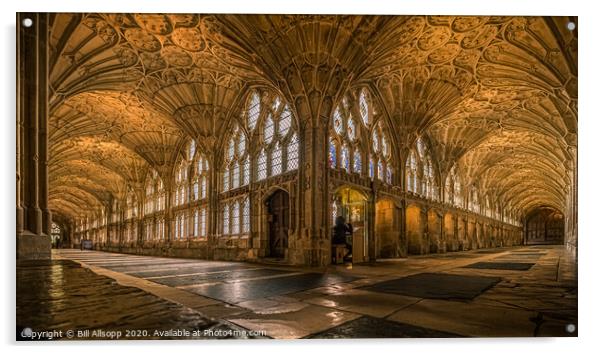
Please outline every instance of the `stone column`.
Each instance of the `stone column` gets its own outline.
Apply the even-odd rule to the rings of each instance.
[[[366,221],[368,229],[368,257],[370,262],[376,262],[376,203],[377,198],[375,184],[376,183],[372,182],[372,192],[369,199],[366,203],[366,213],[367,219]]]
[[[213,251],[218,242],[219,226],[219,217],[220,213],[219,202],[219,176],[220,170],[218,166],[217,159],[218,152],[216,152],[210,160],[210,169],[207,181],[207,196],[208,200],[207,207],[207,252],[207,259],[214,259]],[[251,218],[250,232],[252,236],[254,231],[253,222],[256,218],[255,212],[253,209],[253,199],[250,199],[251,207],[250,206]],[[249,198],[251,198],[251,193],[249,193]]]
[[[297,254],[292,259],[294,263],[300,263],[315,266],[322,266],[330,263],[330,236],[327,215],[328,208],[327,173],[326,159],[327,133],[327,126],[324,117],[316,119],[312,122],[311,113],[302,109],[308,107],[306,102],[303,107],[299,110],[306,120],[301,133],[301,165],[299,196],[301,233],[299,233],[301,248],[296,250]]]
[[[400,216],[400,224],[399,226],[400,230],[398,244],[398,250],[404,250],[404,252],[399,252],[399,257],[407,257],[409,250],[409,242],[408,238],[406,234],[407,230],[406,229],[406,208],[407,206],[405,198],[401,200],[400,205],[399,218]]]
[[[48,29],[48,15],[44,13],[17,13],[17,139],[17,198],[16,202],[17,228],[17,260],[36,259],[49,259],[51,246],[50,234],[51,222],[51,214],[48,208],[47,135],[48,93],[48,57],[47,53]],[[22,21],[27,18],[32,20],[31,27],[25,27]]]

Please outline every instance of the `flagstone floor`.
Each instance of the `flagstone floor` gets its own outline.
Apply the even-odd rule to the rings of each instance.
[[[525,246],[520,247],[419,256],[362,265],[336,266],[319,269],[249,263],[151,257],[91,251],[69,250],[54,251],[52,261],[19,263],[17,267],[17,339],[23,339],[23,329],[75,331],[75,339],[108,339],[100,337],[91,338],[86,330],[120,331],[122,339],[181,338],[362,338],[577,336],[577,266],[575,260],[560,246]]]

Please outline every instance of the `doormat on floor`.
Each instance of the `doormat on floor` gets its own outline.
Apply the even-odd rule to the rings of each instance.
[[[471,300],[502,280],[498,277],[472,276],[438,273],[421,273],[398,279],[391,280],[366,287],[363,289],[371,291],[398,294],[420,298],[439,299],[450,299]]]
[[[535,263],[526,263],[504,262],[477,262],[464,267],[462,268],[485,269],[506,270],[510,270],[525,271],[530,269]]]

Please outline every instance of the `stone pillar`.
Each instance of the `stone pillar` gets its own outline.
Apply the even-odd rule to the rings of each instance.
[[[565,231],[564,242],[566,247],[576,255],[578,240],[578,190],[577,183],[578,179],[577,158],[578,157],[576,136],[569,141],[568,154],[570,158],[566,166],[570,174],[570,185],[567,192],[566,200]]]
[[[369,199],[366,203],[366,221],[368,229],[368,257],[370,262],[376,262],[376,256],[377,252],[376,247],[376,202],[377,198],[375,186],[375,182],[372,182],[372,192]]]
[[[36,259],[49,259],[51,246],[50,232],[51,224],[51,214],[48,208],[47,133],[48,116],[48,56],[47,52],[48,30],[48,15],[44,13],[17,13],[17,135],[17,196],[16,205],[17,225],[16,229],[17,259],[21,260]],[[31,27],[25,27],[22,22],[26,18],[32,19]]]
[[[300,167],[303,171],[300,175],[301,181],[299,191],[301,231],[299,235],[303,250],[298,248],[297,252],[302,252],[302,256],[297,254],[295,262],[315,266],[323,266],[330,263],[330,233],[328,229],[328,199],[327,182],[326,149],[328,137],[325,118],[312,120],[306,115],[310,113],[301,110],[306,117],[306,124],[302,127],[301,138],[302,154]]]
[[[207,207],[207,252],[207,259],[214,259],[214,249],[217,244],[220,232],[219,227],[219,216],[221,211],[219,205],[219,176],[220,170],[217,161],[218,151],[210,158],[210,169],[207,181],[207,196],[208,200]],[[251,193],[249,193],[251,213],[251,219],[250,232],[252,236],[254,231],[253,222],[258,217],[254,214],[253,205],[253,201]]]
[[[406,208],[407,206],[405,198],[400,202],[399,221],[400,219],[399,226],[400,230],[398,244],[399,244],[398,248],[400,251],[404,250],[403,252],[399,252],[399,257],[407,257],[409,253],[409,239],[406,234],[407,230],[406,219]]]

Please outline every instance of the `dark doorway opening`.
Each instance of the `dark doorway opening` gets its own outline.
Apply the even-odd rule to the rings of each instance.
[[[276,258],[285,258],[285,251],[288,247],[288,233],[290,220],[289,203],[289,197],[288,193],[282,190],[278,190],[267,200],[269,239],[269,256]]]

